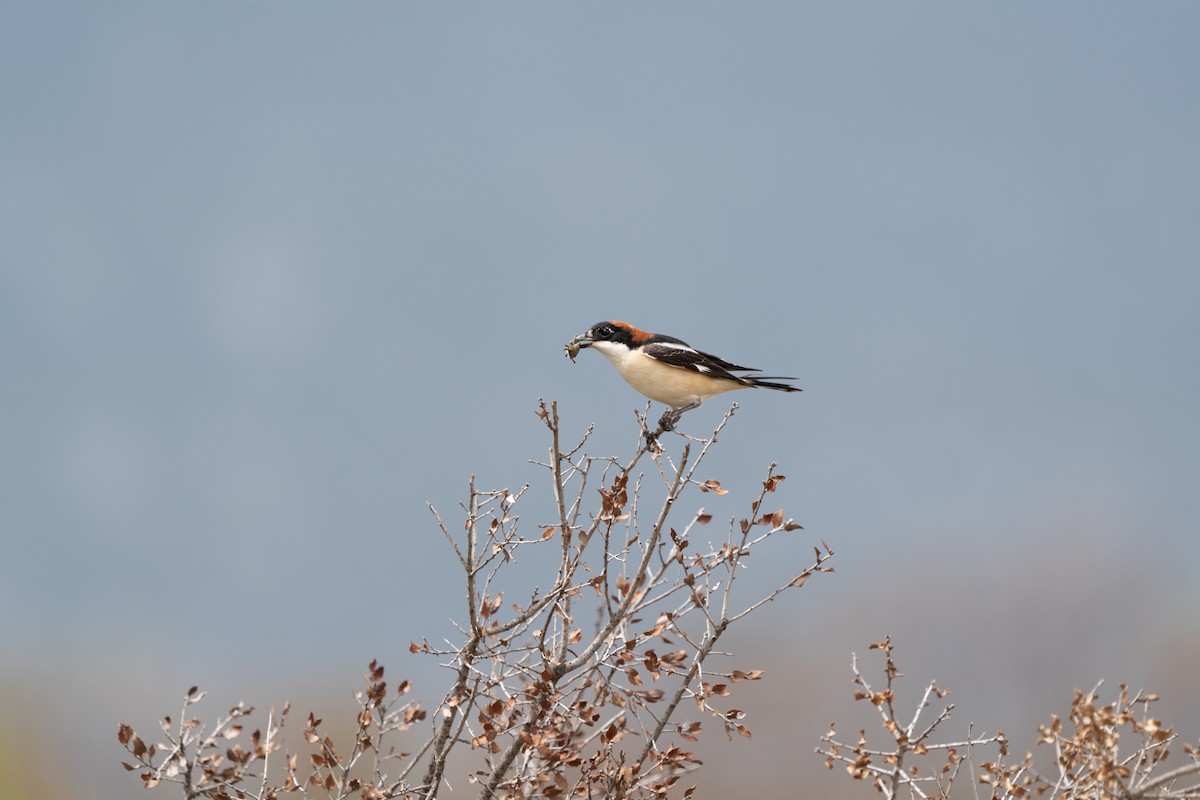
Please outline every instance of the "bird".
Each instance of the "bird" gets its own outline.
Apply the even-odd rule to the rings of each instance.
[[[790,381],[796,378],[774,376],[736,375],[735,372],[759,372],[756,368],[740,366],[692,347],[682,340],[671,336],[647,332],[623,321],[611,320],[596,323],[564,346],[573,362],[580,349],[594,349],[606,357],[628,384],[641,394],[670,408],[660,421],[660,428],[671,430],[685,412],[699,406],[708,398],[727,391],[746,388],[764,388],[787,392],[798,392],[802,389],[778,381]]]

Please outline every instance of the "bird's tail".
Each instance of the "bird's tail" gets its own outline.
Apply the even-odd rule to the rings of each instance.
[[[783,383],[777,381],[785,381],[796,380],[792,377],[776,376],[743,376],[744,381],[751,386],[789,392],[800,392],[802,389]]]

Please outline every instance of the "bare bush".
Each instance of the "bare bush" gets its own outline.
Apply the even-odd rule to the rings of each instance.
[[[458,641],[448,646],[414,643],[409,649],[437,657],[453,674],[451,687],[430,714],[409,698],[407,681],[389,692],[383,667],[372,661],[355,711],[353,740],[336,743],[321,731],[322,720],[307,716],[301,750],[284,749],[281,737],[289,706],[269,715],[265,726],[244,737],[245,720],[253,709],[239,705],[207,728],[192,713],[203,692],[188,691],[179,721],[162,720],[163,743],[149,745],[127,724],[117,733],[144,785],[177,784],[185,798],[274,798],[283,793],[332,798],[434,798],[445,785],[452,751],[474,755],[466,780],[478,784],[480,798],[577,797],[645,798],[692,794],[678,783],[701,764],[689,747],[712,722],[731,737],[751,733],[730,698],[737,683],[761,678],[761,670],[734,668],[716,646],[729,627],[818,572],[831,572],[829,546],[814,548],[813,560],[786,582],[741,601],[739,575],[768,542],[802,527],[764,504],[785,478],[770,465],[743,518],[731,521],[715,543],[701,542],[700,531],[714,518],[702,509],[678,522],[677,505],[686,492],[726,495],[719,480],[697,478],[697,471],[738,407],[734,404],[706,440],[682,436],[678,454],[668,454],[659,442],[665,431],[647,432],[644,413],[637,448],[628,462],[583,454],[590,430],[568,450],[561,445],[557,406],[540,403],[538,413],[552,438],[545,469],[555,498],[549,518],[526,531],[515,512],[526,490],[480,491],[471,480],[461,527],[447,525],[436,508],[430,511],[457,558],[467,606]],[[546,590],[525,589],[517,602],[505,602],[500,586],[516,557],[549,555],[554,579]],[[411,755],[397,750],[396,736],[428,723],[430,733]],[[648,454],[653,467],[646,474],[636,470]]]
[[[970,730],[964,739],[942,741],[937,735],[955,706],[944,704],[930,720],[931,701],[948,695],[932,681],[927,685],[907,725],[898,717],[896,687],[901,674],[892,658],[893,645],[889,639],[869,647],[884,654],[883,685],[878,690],[869,684],[852,656],[855,700],[869,702],[878,712],[886,744],[870,746],[864,729],[853,743],[841,740],[833,724],[818,750],[829,769],[841,763],[851,778],[868,782],[887,798],[947,798],[966,767],[967,784],[960,796],[998,800],[1043,797],[1052,800],[1141,800],[1151,798],[1200,798],[1200,748],[1185,742],[1181,747],[1189,762],[1167,770],[1166,763],[1178,736],[1149,713],[1157,695],[1130,691],[1122,684],[1115,699],[1102,702],[1099,683],[1088,693],[1077,689],[1066,720],[1052,714],[1049,724],[1038,726],[1037,746],[1054,750],[1051,769],[1039,771],[1033,751],[1016,760],[1010,756],[1008,740],[1002,730],[993,735],[975,736]]]

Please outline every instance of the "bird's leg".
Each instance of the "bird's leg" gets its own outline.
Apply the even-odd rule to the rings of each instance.
[[[699,406],[700,402],[695,402],[689,405],[677,408],[673,408],[666,411],[660,419],[659,426],[664,432],[674,430],[674,426],[678,423],[684,413]]]
[[[646,429],[644,418],[642,425],[648,448],[657,452],[661,452],[661,446],[658,442],[658,437],[665,432],[673,431],[675,426],[685,412],[699,406],[701,402],[696,402],[687,406],[676,408],[670,408],[663,414],[658,423],[658,428],[652,432]]]

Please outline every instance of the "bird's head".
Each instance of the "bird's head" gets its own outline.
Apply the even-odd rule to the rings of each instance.
[[[595,324],[583,333],[573,338],[565,347],[567,354],[573,360],[581,349],[593,347],[603,351],[609,348],[619,348],[627,349],[633,347],[640,335],[645,337],[645,333],[622,321],[603,321]]]

